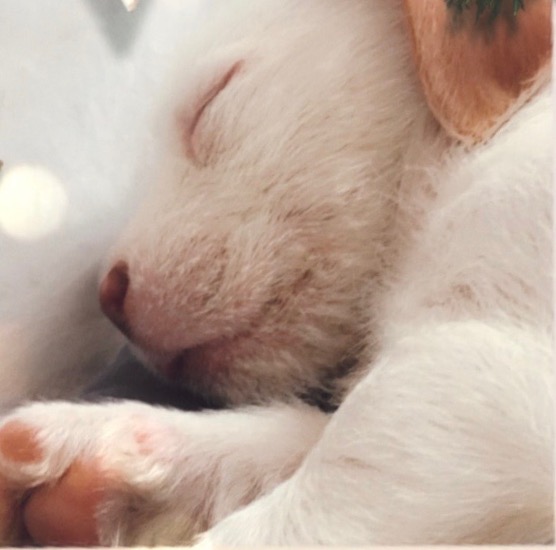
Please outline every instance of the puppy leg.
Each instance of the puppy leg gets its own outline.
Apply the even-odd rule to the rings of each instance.
[[[546,543],[553,539],[553,497],[552,356],[550,336],[539,332],[472,321],[432,325],[419,331],[400,328],[398,335],[368,376],[354,389],[326,427],[323,436],[294,476],[267,495],[224,520],[201,537],[200,545],[317,545],[473,543]]]
[[[55,403],[33,405],[17,410],[0,423],[0,544],[21,543],[21,530],[17,528],[23,521],[34,542],[47,545],[150,545],[186,543],[196,534],[206,529],[233,511],[272,489],[291,475],[320,436],[329,417],[316,409],[303,405],[192,413],[164,409],[131,402],[98,405]]]

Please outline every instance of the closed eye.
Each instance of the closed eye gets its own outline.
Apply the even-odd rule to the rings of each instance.
[[[197,131],[201,121],[203,114],[220,93],[224,90],[241,67],[244,62],[238,61],[225,71],[220,73],[205,86],[203,91],[198,97],[194,103],[194,108],[180,116],[180,124],[186,155],[194,162],[198,164],[202,164],[199,153],[200,146],[198,133]]]

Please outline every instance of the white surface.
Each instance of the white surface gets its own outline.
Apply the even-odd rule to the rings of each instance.
[[[95,282],[100,258],[125,215],[128,199],[140,181],[142,162],[146,162],[149,110],[168,69],[176,44],[200,22],[210,3],[200,0],[143,0],[135,11],[129,14],[119,0],[20,0],[16,1],[0,0],[0,157],[4,181],[15,168],[32,167],[58,183],[68,207],[57,213],[43,208],[35,217],[31,198],[27,207],[21,203],[21,193],[0,193],[4,218],[26,222],[26,234],[0,226],[0,405],[20,399],[27,391],[40,392],[37,364],[42,363],[45,377],[60,372],[61,386],[72,384],[62,372],[73,359],[88,361],[96,345],[86,337],[99,324]],[[82,310],[65,307],[71,301],[84,304]],[[41,220],[50,231],[40,231]]]

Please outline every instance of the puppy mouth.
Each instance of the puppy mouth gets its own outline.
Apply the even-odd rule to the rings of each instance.
[[[203,378],[216,377],[229,369],[237,355],[240,342],[247,338],[247,334],[231,338],[214,340],[173,353],[164,352],[159,353],[142,349],[152,367],[166,379],[172,382],[182,382],[190,378]]]

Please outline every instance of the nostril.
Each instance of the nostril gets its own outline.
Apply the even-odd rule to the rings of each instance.
[[[124,305],[130,282],[128,264],[123,261],[119,261],[110,270],[101,283],[99,293],[99,299],[102,310],[109,319],[119,328],[125,332],[127,324],[124,309]]]

